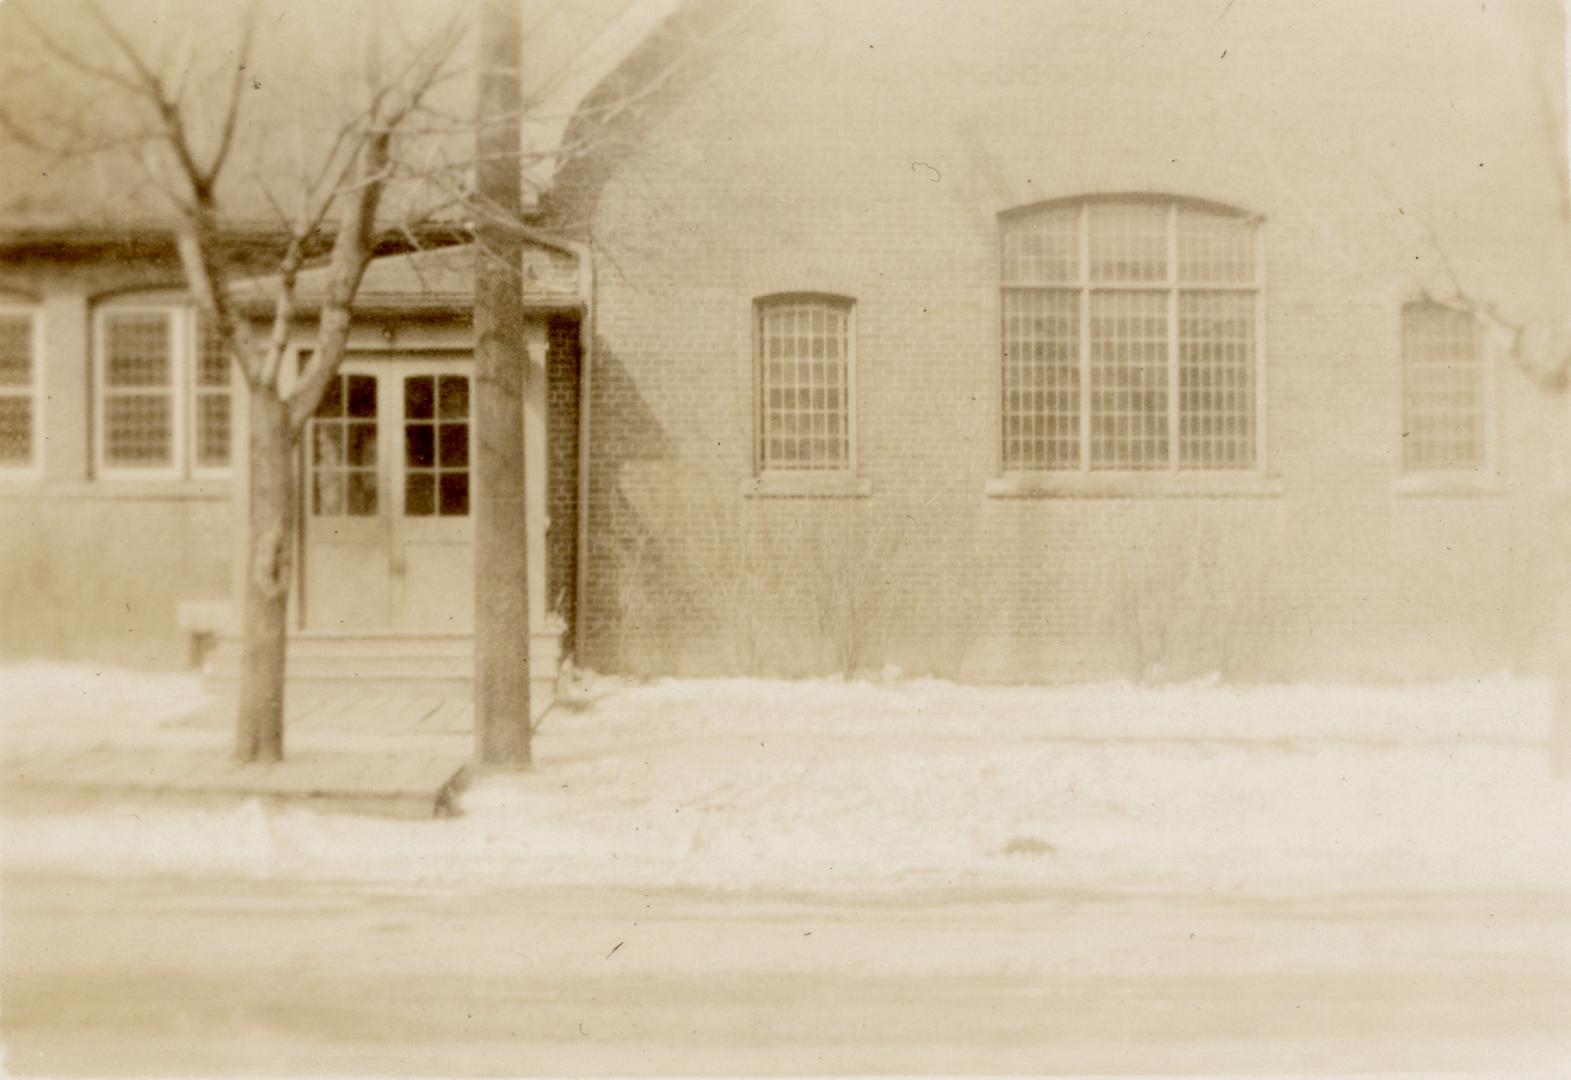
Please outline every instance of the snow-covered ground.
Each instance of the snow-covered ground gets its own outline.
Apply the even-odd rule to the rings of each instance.
[[[412,823],[258,807],[196,810],[125,801],[23,816],[10,823],[4,840],[8,861],[97,873],[143,870],[452,886],[573,883],[832,892],[996,887],[1071,893],[1200,893],[1243,896],[1571,889],[1571,797],[1547,775],[1548,685],[1503,677],[1414,688],[1187,685],[993,689],[927,681],[668,680],[640,686],[591,679],[570,693],[537,735],[537,767],[527,775],[482,777],[463,795],[460,817]],[[7,739],[107,724],[129,737],[156,738],[160,723],[201,700],[196,679],[36,665],[0,670],[0,714]]]

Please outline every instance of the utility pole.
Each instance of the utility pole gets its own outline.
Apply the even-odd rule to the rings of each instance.
[[[475,733],[477,762],[482,766],[524,768],[531,762],[530,644],[524,415],[524,393],[528,364],[522,291],[521,176],[521,0],[484,0],[480,7],[476,133],[476,271],[474,318],[476,383],[474,467],[475,619]]]

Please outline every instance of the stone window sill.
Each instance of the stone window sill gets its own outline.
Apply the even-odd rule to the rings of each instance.
[[[143,480],[117,477],[91,481],[52,481],[40,479],[14,484],[0,481],[0,498],[9,497],[82,501],[117,500],[166,501],[219,501],[233,498],[234,489],[232,481],[216,479],[185,480],[169,479],[155,479]]]
[[[742,483],[741,492],[744,497],[755,498],[866,498],[872,495],[872,481],[846,474],[821,474],[804,472],[799,474],[785,473],[771,473],[749,478]]]
[[[1391,484],[1391,495],[1402,497],[1482,497],[1503,495],[1508,491],[1497,474],[1487,472],[1437,473],[1409,473],[1397,478]]]
[[[993,498],[1090,498],[1273,497],[1282,494],[1281,478],[1258,473],[1163,472],[1148,473],[1082,472],[1046,473],[1008,473],[986,482],[986,494]]]

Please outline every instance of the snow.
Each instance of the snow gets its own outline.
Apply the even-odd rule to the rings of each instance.
[[[1234,897],[1566,890],[1571,887],[1571,796],[1547,771],[1548,683],[1502,676],[1418,687],[1226,686],[1213,681],[1175,686],[971,687],[935,681],[666,680],[640,685],[590,678],[568,692],[537,735],[537,767],[526,775],[481,777],[462,797],[459,817],[412,823],[248,805],[207,810],[124,801],[31,815],[12,823],[4,842],[8,862],[110,874],[138,871],[383,882],[432,888],[556,884],[821,892],[1006,889],[1076,895],[1199,893]],[[117,703],[116,723],[145,734],[201,696],[194,678],[38,666],[0,671],[0,714],[23,725],[101,724],[106,699]]]

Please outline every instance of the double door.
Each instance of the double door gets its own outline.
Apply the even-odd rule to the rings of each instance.
[[[409,359],[347,360],[325,394],[305,433],[302,492],[301,608],[306,629],[352,632],[405,631],[469,633],[473,628],[472,363],[466,359]]]

